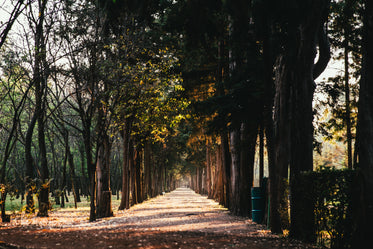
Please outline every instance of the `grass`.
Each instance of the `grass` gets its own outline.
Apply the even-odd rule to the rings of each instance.
[[[21,198],[16,199],[12,197],[8,196],[7,196],[5,208],[7,212],[16,213],[24,211],[24,208],[26,204],[24,199],[23,203],[22,204],[21,199]],[[82,207],[86,208],[90,206],[90,202],[88,198],[81,196],[81,202],[77,202],[78,209]],[[69,202],[65,202],[65,208],[73,208],[75,207],[73,195],[68,195]],[[60,205],[56,205],[54,196],[49,198],[49,199],[52,205],[52,210],[57,210],[61,209]],[[112,203],[113,209],[118,207],[120,203],[120,199],[118,201],[116,195],[112,195]],[[38,209],[38,201],[36,196],[34,194],[34,198],[35,208]]]

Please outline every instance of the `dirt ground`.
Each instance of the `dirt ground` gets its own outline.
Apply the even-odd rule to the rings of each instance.
[[[271,234],[264,226],[254,223],[250,220],[231,215],[214,201],[197,194],[190,189],[180,188],[174,191],[134,206],[124,211],[116,211],[114,217],[101,219],[93,223],[88,222],[88,209],[84,210],[65,209],[52,212],[48,218],[27,217],[23,216],[13,217],[11,223],[0,223],[0,249],[9,248],[87,248],[91,249],[98,248],[145,248],[149,249],[172,248],[191,248],[195,249],[216,248],[242,248],[261,249],[284,248],[316,248],[311,246],[288,240]]]

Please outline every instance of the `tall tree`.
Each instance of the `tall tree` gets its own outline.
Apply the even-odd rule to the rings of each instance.
[[[367,0],[363,2],[365,4],[363,24],[363,32],[362,55],[363,55],[360,88],[358,123],[358,150],[357,181],[356,205],[354,215],[354,227],[353,248],[369,248],[373,241],[370,232],[373,219],[373,146],[372,142],[373,136],[373,54],[373,48],[371,45],[373,41],[373,3]]]
[[[285,13],[283,23],[283,28],[286,33],[284,46],[284,50],[278,58],[276,68],[276,88],[274,121],[275,123],[275,145],[277,172],[279,179],[277,183],[280,190],[283,189],[283,179],[287,178],[289,164],[290,166],[290,180],[295,179],[300,172],[313,170],[313,115],[312,104],[315,85],[314,81],[325,69],[330,57],[330,53],[324,25],[327,20],[330,1],[326,0],[311,1],[310,0],[295,3],[291,2],[283,6],[277,6]],[[300,223],[301,210],[297,209],[297,196],[291,194],[291,224],[290,235],[297,239],[303,236],[296,233],[299,231],[298,226],[305,226]],[[314,62],[318,46],[319,58],[317,62]],[[279,195],[276,200],[270,200],[280,202]]]
[[[46,96],[47,82],[49,75],[49,70],[46,58],[46,43],[44,30],[45,20],[45,14],[48,1],[44,0],[37,1],[37,9],[38,17],[34,17],[33,5],[30,5],[30,9],[28,17],[31,28],[35,27],[34,34],[34,53],[33,78],[31,83],[35,88],[35,109],[26,134],[25,149],[26,173],[28,180],[27,184],[30,185],[34,175],[35,163],[31,153],[31,145],[36,121],[38,124],[38,141],[40,153],[41,170],[40,178],[42,182],[39,197],[39,216],[48,216],[49,202],[49,171],[47,162],[45,137],[44,128],[46,104]],[[29,187],[27,198],[27,212],[33,212],[33,207],[32,194],[33,190]]]
[[[355,1],[347,0],[343,1],[332,1],[331,10],[328,26],[331,45],[334,48],[333,59],[342,62],[343,60],[344,70],[332,77],[320,82],[317,89],[321,98],[317,98],[315,110],[320,111],[325,115],[316,115],[322,117],[318,120],[326,120],[319,123],[317,132],[323,134],[323,139],[340,141],[346,144],[346,161],[345,166],[352,169],[354,158],[353,148],[352,150],[356,130],[358,87],[357,81],[359,81],[361,64],[361,14],[361,1]]]

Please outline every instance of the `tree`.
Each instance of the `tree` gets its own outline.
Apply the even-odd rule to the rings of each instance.
[[[315,85],[314,81],[324,70],[329,60],[330,56],[329,48],[324,25],[327,20],[330,1],[324,0],[318,1],[304,1],[300,3],[282,6],[288,9],[280,9],[285,12],[283,23],[283,28],[286,33],[286,39],[284,45],[284,49],[277,59],[275,84],[276,88],[274,121],[275,143],[275,159],[278,178],[278,189],[282,190],[283,179],[287,179],[288,169],[288,165],[290,165],[290,180],[295,179],[300,172],[313,170],[313,115],[312,104]],[[290,235],[295,238],[301,238],[303,234],[296,234],[300,231],[299,226],[303,226],[306,224],[300,224],[300,219],[301,211],[297,209],[297,196],[291,194],[291,220]],[[314,63],[317,47],[318,45],[319,57],[318,61]],[[270,200],[278,203],[281,201],[277,195],[277,200]],[[310,207],[309,212],[314,212]],[[309,220],[311,226],[313,221]]]
[[[357,114],[358,83],[360,75],[361,59],[361,1],[353,1],[348,0],[332,2],[331,7],[330,20],[328,24],[330,41],[334,50],[333,59],[339,61],[343,61],[344,69],[335,76],[328,78],[325,82],[321,82],[316,90],[321,98],[316,100],[318,103],[315,110],[322,113],[321,120],[326,119],[319,124],[317,132],[323,136],[325,140],[335,140],[340,141],[346,144],[346,167],[352,168],[354,159],[352,147],[355,136]]]
[[[41,187],[39,197],[39,211],[38,215],[43,217],[48,216],[49,202],[49,173],[46,154],[46,149],[44,128],[46,105],[46,95],[47,81],[49,76],[48,65],[46,61],[46,49],[44,27],[45,23],[45,13],[48,1],[44,0],[42,1],[38,1],[37,10],[39,14],[38,18],[35,17],[30,4],[29,20],[31,25],[35,25],[34,36],[34,46],[35,50],[34,55],[33,76],[32,83],[35,88],[35,109],[26,136],[26,148],[25,146],[26,153],[25,157],[26,163],[26,168],[28,180],[28,184],[30,185],[33,178],[33,172],[35,168],[34,161],[31,154],[31,146],[34,129],[37,121],[38,125],[38,141],[41,160]],[[28,205],[26,211],[31,213],[33,209],[32,190],[29,188],[27,197],[28,199],[27,203]]]
[[[26,86],[26,90],[23,94],[21,89],[27,81],[26,77],[26,73],[20,62],[15,57],[14,53],[5,48],[2,56],[5,64],[1,65],[4,79],[1,79],[1,88],[4,93],[1,97],[2,111],[1,115],[5,117],[0,124],[1,128],[6,130],[8,134],[6,140],[1,160],[0,183],[3,187],[1,191],[0,205],[2,211],[1,216],[3,221],[6,221],[5,206],[6,199],[9,189],[7,171],[7,165],[12,153],[12,152],[17,145],[19,124],[28,94],[32,86]],[[11,118],[11,126],[7,126],[8,121],[7,117]]]
[[[14,2],[16,3],[15,4],[10,12],[7,22],[1,24],[0,27],[1,31],[0,36],[0,48],[3,46],[6,41],[7,37],[9,33],[12,28],[13,24],[14,24],[18,17],[27,6],[29,3],[29,1],[19,0]],[[4,5],[3,3],[2,6]]]
[[[371,44],[373,41],[373,21],[373,5],[371,1],[364,1],[363,32],[362,55],[363,55],[360,88],[359,103],[358,126],[357,130],[358,154],[357,178],[356,181],[357,186],[356,199],[356,204],[354,214],[354,227],[353,248],[368,248],[372,242],[372,238],[369,232],[373,219],[373,153],[372,155],[373,124],[372,120],[373,116],[372,104],[373,90],[373,52]]]

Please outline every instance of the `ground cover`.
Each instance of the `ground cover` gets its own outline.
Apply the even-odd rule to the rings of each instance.
[[[217,203],[186,188],[180,188],[174,191],[134,206],[130,210],[118,211],[114,205],[115,217],[101,219],[91,224],[88,220],[89,209],[86,207],[59,209],[50,212],[50,217],[40,218],[34,216],[28,217],[23,214],[14,214],[10,223],[0,223],[0,240],[4,248],[11,246],[15,248],[143,248],[151,249],[162,248],[248,248],[256,249],[289,248],[315,248],[315,247],[286,239],[270,233],[265,226],[254,223],[251,220],[230,215],[228,211]]]

